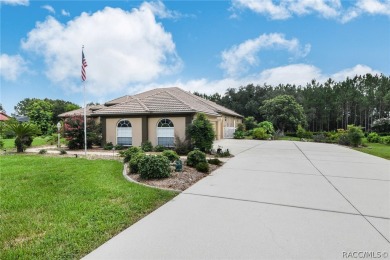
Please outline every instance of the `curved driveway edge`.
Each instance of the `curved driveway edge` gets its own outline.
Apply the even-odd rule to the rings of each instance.
[[[275,259],[344,259],[355,252],[363,252],[383,259],[390,251],[390,161],[335,145],[327,144],[281,141],[224,140],[217,143],[235,154],[226,164],[179,195],[169,202],[113,238],[85,257],[85,259]]]

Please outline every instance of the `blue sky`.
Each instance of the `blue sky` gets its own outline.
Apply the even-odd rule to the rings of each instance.
[[[183,1],[70,1],[0,0],[1,24],[0,70],[1,84],[1,102],[8,114],[13,113],[13,107],[24,98],[43,98],[62,99],[83,105],[83,95],[80,77],[81,47],[85,45],[84,53],[88,62],[86,87],[87,93],[87,102],[104,102],[123,95],[136,93],[153,88],[177,86],[187,90],[208,93],[223,92],[228,88],[250,84],[270,84],[291,83],[304,85],[313,79],[324,81],[330,77],[338,81],[360,74],[371,73],[390,74],[390,0],[363,0],[351,1],[329,0],[278,0]]]

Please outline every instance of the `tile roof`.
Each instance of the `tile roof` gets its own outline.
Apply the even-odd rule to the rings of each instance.
[[[91,113],[97,115],[147,114],[176,113],[191,113],[202,112],[209,115],[219,116],[222,114],[240,117],[242,116],[229,109],[228,109],[213,102],[209,101],[176,87],[171,88],[159,88],[140,93],[132,96],[125,96],[106,102],[104,107]]]
[[[58,115],[58,117],[68,117],[76,115],[84,115],[84,110],[85,109],[82,108],[78,109],[66,112]],[[99,110],[105,107],[104,105],[97,105],[93,106],[87,106],[87,111],[86,115],[89,116],[93,115],[95,111]]]

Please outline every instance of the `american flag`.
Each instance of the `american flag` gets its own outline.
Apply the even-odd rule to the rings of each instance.
[[[87,63],[82,49],[82,62],[81,71],[81,75],[82,81],[85,81],[86,79],[86,72],[85,68],[87,67]]]

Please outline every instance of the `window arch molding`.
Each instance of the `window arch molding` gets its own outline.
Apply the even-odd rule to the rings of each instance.
[[[122,119],[118,121],[116,125],[116,135],[117,145],[130,146],[132,145],[132,127],[131,122],[127,119]]]
[[[158,121],[157,126],[157,141],[158,145],[161,145],[167,147],[173,147],[174,145],[174,126],[173,121],[167,118],[163,118]]]

